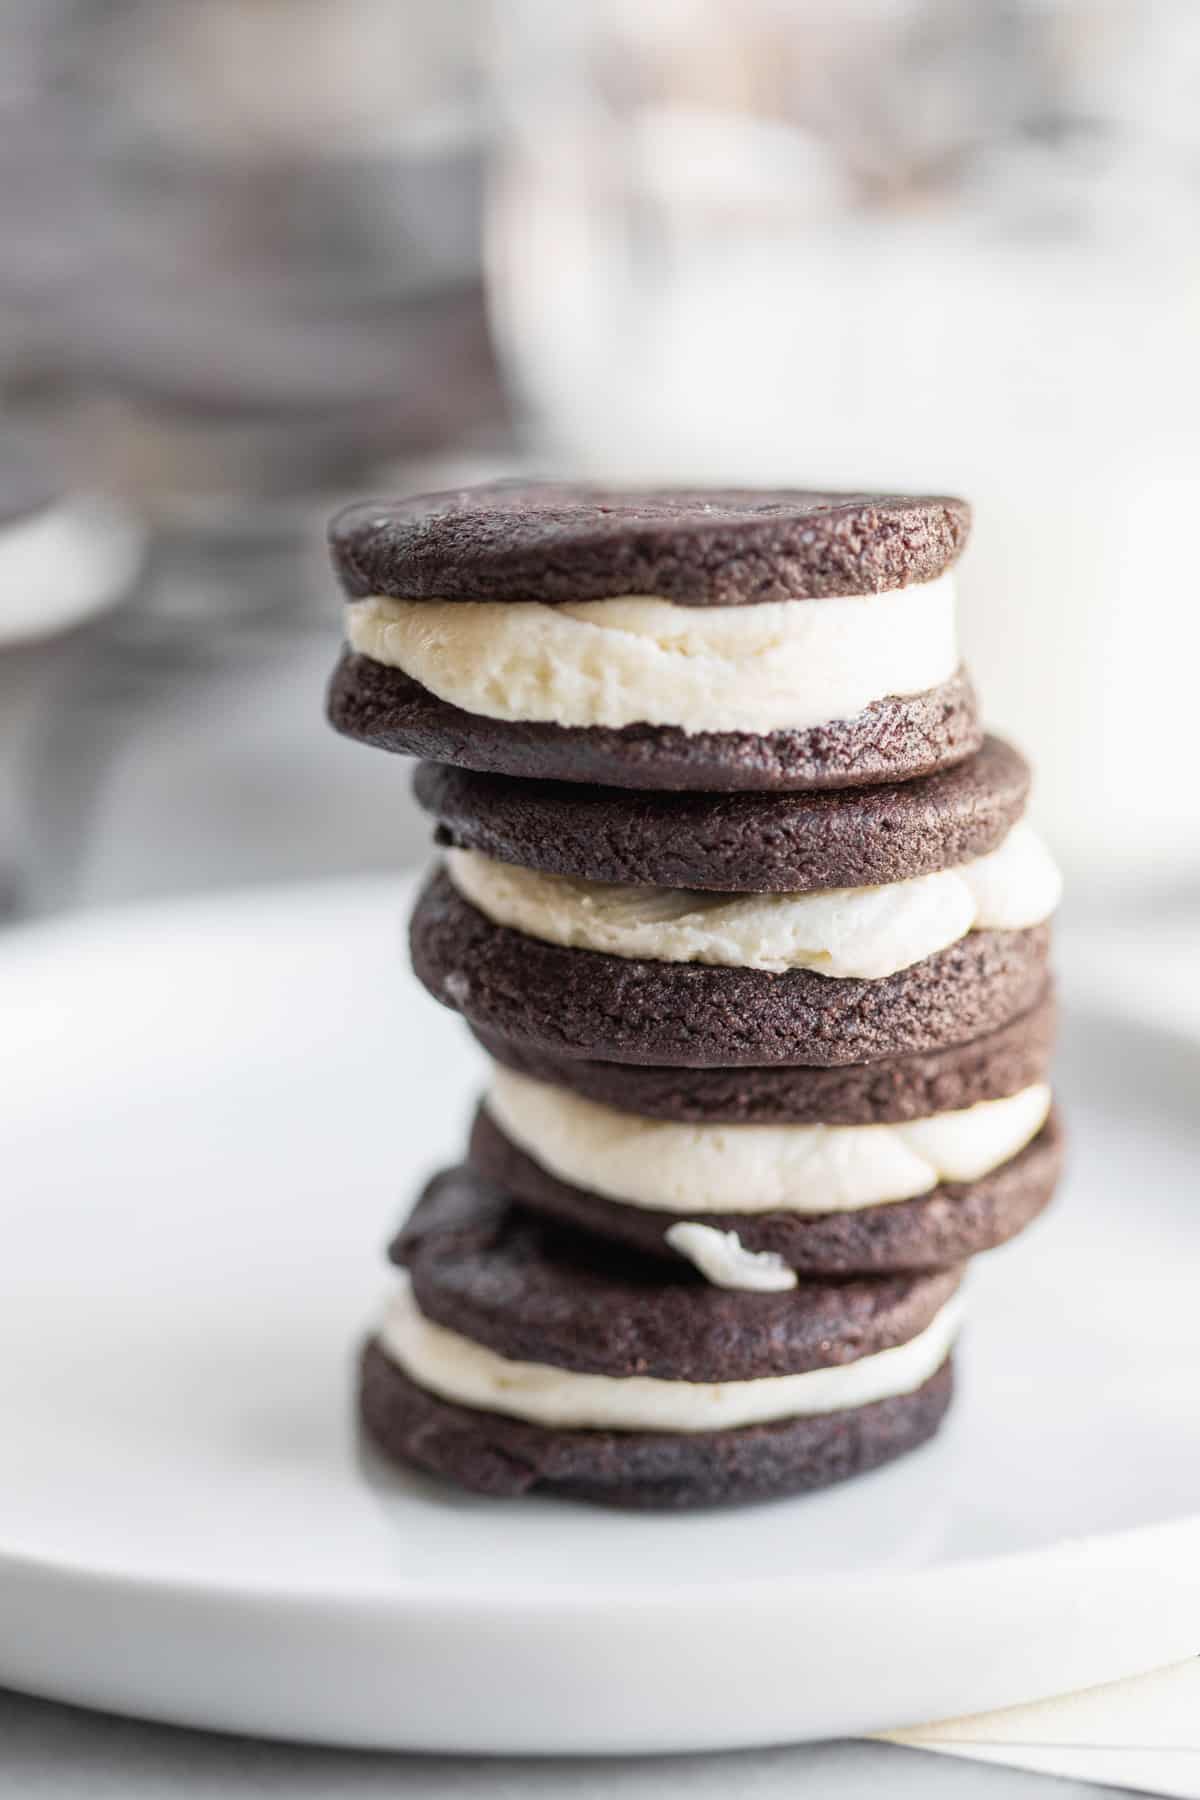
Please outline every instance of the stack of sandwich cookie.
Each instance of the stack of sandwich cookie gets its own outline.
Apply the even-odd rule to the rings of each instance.
[[[544,1489],[635,1506],[684,1506],[793,1493],[872,1467],[929,1437],[947,1407],[962,1262],[1019,1232],[1050,1200],[1062,1152],[1047,1076],[1054,1024],[1047,949],[1060,878],[1023,816],[1030,773],[1016,750],[982,733],[955,647],[952,567],[967,534],[968,510],[957,500],[782,492],[612,494],[560,486],[504,485],[343,512],[333,527],[334,558],[348,592],[348,649],[332,682],[331,717],[343,732],[426,757],[415,786],[445,851],[411,921],[414,967],[432,994],[461,1013],[494,1062],[463,1166],[436,1179],[392,1249],[406,1277],[363,1362],[362,1416],[384,1451],[489,1493]]]

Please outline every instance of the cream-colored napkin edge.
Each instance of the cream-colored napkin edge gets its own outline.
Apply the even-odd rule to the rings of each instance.
[[[1120,1681],[1024,1705],[878,1734],[882,1741],[1062,1777],[1068,1777],[1187,1800],[1200,1800],[1200,1657]]]

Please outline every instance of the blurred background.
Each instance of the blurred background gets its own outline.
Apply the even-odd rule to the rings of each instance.
[[[5,0],[0,28],[0,919],[150,896],[405,865],[426,852],[403,764],[340,741],[322,724],[322,691],[339,639],[339,604],[320,549],[325,517],[344,498],[535,470],[621,478],[949,489],[973,499],[978,525],[962,575],[964,641],[990,716],[1038,759],[1036,810],[1069,869],[1075,911],[1191,918],[1200,910],[1199,598],[1190,547],[1200,509],[1200,5],[1184,0],[336,0]]]

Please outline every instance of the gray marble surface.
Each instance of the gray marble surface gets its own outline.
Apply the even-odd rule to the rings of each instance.
[[[0,1691],[0,1800],[108,1800],[153,1800],[177,1794],[192,1800],[247,1800],[286,1794],[292,1800],[419,1796],[421,1800],[559,1800],[671,1800],[675,1794],[693,1800],[736,1794],[758,1800],[792,1800],[807,1793],[828,1800],[874,1800],[884,1790],[891,1800],[1064,1800],[1115,1792],[1079,1782],[1051,1779],[886,1745],[842,1742],[702,1757],[567,1760],[484,1759],[351,1753],[209,1735],[101,1715]]]

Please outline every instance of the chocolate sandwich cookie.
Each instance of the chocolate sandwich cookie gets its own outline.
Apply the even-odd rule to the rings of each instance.
[[[761,969],[646,960],[560,946],[494,923],[459,894],[444,870],[435,872],[417,902],[409,934],[414,970],[433,997],[462,1013],[473,1027],[541,1054],[651,1065],[722,1068],[786,1065],[834,1066],[908,1055],[971,1041],[1028,1012],[1045,990],[1050,932],[1044,923],[1022,930],[975,930],[932,955],[881,979],[834,978],[803,968],[776,974]]]
[[[629,1204],[563,1181],[510,1139],[483,1106],[476,1115],[469,1147],[471,1166],[522,1205],[560,1222],[647,1254],[693,1261],[694,1227],[700,1227],[699,1256],[717,1254],[721,1281],[755,1290],[758,1274],[744,1258],[768,1257],[805,1276],[874,1275],[951,1267],[1008,1241],[1031,1223],[1050,1202],[1062,1168],[1062,1132],[1053,1112],[1037,1136],[1010,1159],[973,1182],[944,1181],[926,1194],[851,1210],[808,1213],[774,1210],[758,1212],[667,1211]],[[713,1233],[737,1240],[715,1246]]]
[[[980,747],[975,697],[957,659],[950,569],[965,541],[970,516],[963,502],[942,498],[725,490],[614,492],[564,485],[515,483],[350,507],[331,526],[332,555],[347,595],[347,650],[334,676],[328,710],[337,730],[379,747],[479,771],[620,788],[709,791],[825,789],[909,779],[951,765]]]
[[[614,1504],[666,1508],[718,1504],[800,1492],[875,1466],[932,1435],[950,1399],[949,1353],[958,1326],[958,1270],[862,1281],[812,1282],[783,1295],[748,1295],[714,1288],[685,1266],[662,1265],[540,1222],[513,1208],[501,1191],[469,1170],[456,1169],[434,1179],[392,1250],[409,1275],[364,1356],[361,1401],[366,1429],[385,1452],[489,1494],[517,1494],[535,1487]]]
[[[1045,1079],[1055,1039],[1056,1005],[1049,982],[1033,1007],[1010,1023],[965,1044],[857,1065],[712,1068],[660,1067],[600,1061],[559,1054],[473,1027],[474,1035],[494,1061],[516,1073],[565,1088],[585,1098],[641,1117],[685,1123],[861,1125],[910,1121],[1004,1097]]]
[[[1030,784],[1030,769],[1019,751],[990,736],[976,755],[949,769],[913,782],[819,793],[714,795],[650,794],[564,783],[520,782],[441,764],[421,763],[414,776],[417,802],[437,820],[437,843],[476,850],[501,861],[551,873],[613,883],[727,891],[780,892],[887,884],[958,865],[995,850],[1023,813]]]

